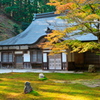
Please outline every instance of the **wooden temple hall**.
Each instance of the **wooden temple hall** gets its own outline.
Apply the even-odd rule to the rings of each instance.
[[[65,53],[57,54],[50,56],[48,55],[50,51],[49,49],[42,49],[38,47],[38,43],[39,44],[46,41],[45,40],[44,38],[50,31],[50,29],[55,29],[57,30],[59,25],[65,24],[63,20],[57,18],[58,14],[53,14],[55,13],[52,12],[48,13],[36,14],[32,22],[25,31],[24,31],[16,36],[6,40],[0,42],[0,68],[33,68],[33,69],[37,68],[47,70],[72,70],[78,68],[84,68],[84,66],[86,66],[90,64],[95,64],[98,68],[100,64],[100,58],[99,56],[94,54],[95,53],[88,52],[81,54],[75,53],[71,54],[70,51],[71,50],[68,50],[69,52],[67,56]],[[72,38],[80,40],[84,42],[85,41],[97,41],[97,37],[93,36],[92,34],[88,34],[88,35],[81,36],[77,36],[73,37]],[[67,37],[66,39],[68,39]]]

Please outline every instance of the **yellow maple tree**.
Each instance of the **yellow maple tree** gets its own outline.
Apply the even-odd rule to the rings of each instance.
[[[98,50],[99,52],[100,46],[100,0],[50,0],[50,3],[47,4],[56,6],[56,11],[55,13],[63,14],[65,16],[59,16],[60,19],[65,20],[67,24],[69,24],[69,26],[67,25],[65,29],[60,31],[61,30],[55,30],[50,34],[49,34],[46,36],[47,42],[43,43],[42,46],[43,48],[47,48],[47,47],[51,49],[51,54],[56,53],[66,52],[65,50],[70,48],[70,47],[72,48],[72,52],[78,52],[80,53],[85,52],[89,50]],[[91,33],[92,34],[98,38],[98,42],[83,42],[76,40],[67,40],[63,38],[71,37],[70,33],[74,33],[72,34],[73,36],[78,35],[82,35]],[[76,31],[79,30],[81,31]]]

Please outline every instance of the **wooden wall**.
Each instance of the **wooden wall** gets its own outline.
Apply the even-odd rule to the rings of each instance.
[[[85,53],[84,54],[84,59],[85,67],[86,67],[90,64],[96,65],[94,66],[98,69],[100,69],[100,55],[94,54],[96,53],[87,52]]]
[[[100,69],[100,56],[95,54],[96,53],[90,52],[84,52],[86,53],[82,53],[78,54],[80,53],[75,53],[75,69],[80,70],[87,70],[89,65],[91,64],[95,65],[96,68]]]

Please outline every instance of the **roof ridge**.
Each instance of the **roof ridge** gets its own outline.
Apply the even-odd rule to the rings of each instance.
[[[45,13],[42,13],[34,14],[34,16],[33,20],[37,19],[42,18],[52,17],[60,15],[61,14],[56,14],[53,12],[49,12]]]
[[[47,12],[45,13],[38,13],[35,15],[41,15],[50,14],[54,14],[54,12]]]

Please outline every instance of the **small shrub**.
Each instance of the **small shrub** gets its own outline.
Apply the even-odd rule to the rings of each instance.
[[[33,94],[35,96],[40,96],[40,94],[36,91],[32,90],[34,91],[32,91],[28,94]]]
[[[21,29],[24,31],[30,24],[31,23],[22,22]]]
[[[3,81],[1,78],[0,81]]]
[[[48,79],[45,77],[43,78],[39,78],[39,80],[43,81]]]
[[[13,25],[13,27],[15,34],[16,35],[20,33],[20,29],[18,25],[14,24],[16,25]]]

